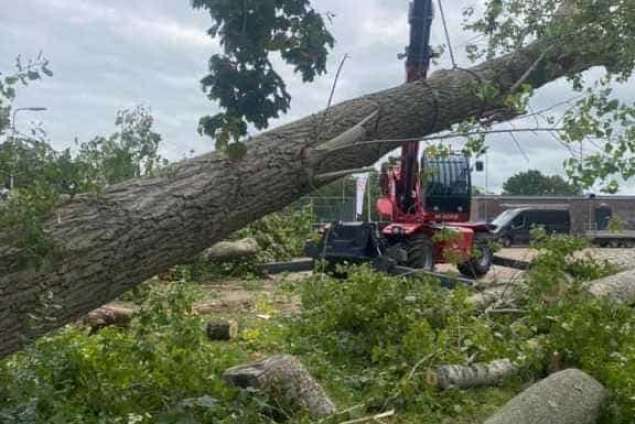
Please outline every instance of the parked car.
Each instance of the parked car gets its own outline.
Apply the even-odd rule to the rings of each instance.
[[[503,246],[508,247],[514,245],[525,245],[529,244],[531,237],[531,230],[538,227],[542,227],[548,234],[569,234],[571,229],[571,219],[568,209],[528,208],[518,208],[514,209],[509,209],[503,212],[490,223],[495,227],[494,232],[496,238]]]

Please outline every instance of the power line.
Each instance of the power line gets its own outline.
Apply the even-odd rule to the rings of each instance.
[[[529,157],[526,153],[522,148],[520,143],[514,132],[509,133],[515,144],[517,148],[520,153],[524,158],[527,163],[530,163],[531,161]],[[516,129],[515,124],[511,123],[510,123],[514,129],[515,131]]]
[[[449,32],[447,23],[443,7],[442,0],[438,0],[438,5],[440,12],[444,29],[447,45],[448,43],[448,48],[451,58],[452,64],[455,69],[458,67],[456,62],[454,53]]]

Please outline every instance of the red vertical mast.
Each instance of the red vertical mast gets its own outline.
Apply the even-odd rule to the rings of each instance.
[[[432,0],[414,0],[410,5],[410,14],[409,18],[410,28],[410,43],[407,50],[407,59],[406,66],[407,82],[410,83],[427,77],[432,55],[430,44],[431,26],[433,19],[433,11]],[[414,214],[417,210],[417,202],[421,202],[419,190],[418,169],[419,142],[407,142],[402,145],[400,175],[398,186],[398,206],[403,214]]]

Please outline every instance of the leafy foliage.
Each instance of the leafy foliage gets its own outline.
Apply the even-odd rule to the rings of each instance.
[[[583,188],[588,188],[599,182],[603,191],[614,193],[619,189],[620,178],[627,179],[634,175],[632,155],[635,137],[631,130],[635,107],[632,103],[617,100],[612,90],[616,83],[627,81],[632,74],[635,63],[635,20],[635,11],[629,3],[619,0],[598,1],[588,0],[488,0],[485,4],[485,13],[481,16],[476,16],[474,8],[467,8],[464,14],[466,18],[465,28],[485,36],[488,44],[484,48],[474,45],[468,46],[467,51],[473,60],[512,52],[540,39],[543,51],[558,50],[560,57],[570,57],[580,61],[588,60],[605,65],[605,75],[597,80],[583,79],[580,73],[573,72],[569,77],[573,89],[582,93],[582,98],[569,109],[562,120],[553,115],[547,116],[546,121],[550,124],[563,121],[564,125],[559,132],[560,139],[577,153],[565,162],[565,168],[573,183]],[[549,67],[560,66],[557,61],[553,63],[539,63],[534,73],[539,74]]]
[[[223,148],[247,134],[248,124],[252,124],[258,129],[266,128],[270,119],[288,111],[291,99],[284,82],[274,68],[271,58],[272,54],[279,54],[284,62],[293,66],[305,82],[312,81],[316,76],[326,72],[326,61],[329,48],[333,47],[334,40],[326,28],[323,17],[310,6],[309,0],[191,0],[194,8],[208,10],[213,21],[213,25],[208,32],[211,37],[218,38],[224,50],[223,54],[214,54],[209,61],[210,74],[201,81],[203,88],[210,100],[218,101],[223,111],[213,116],[202,117],[198,131],[215,139],[218,147]]]
[[[585,153],[582,158],[574,157],[565,162],[565,167],[569,175],[575,183],[588,187],[598,181],[602,184],[603,192],[615,193],[619,188],[619,177],[625,180],[635,176],[635,168],[632,154],[635,150],[635,131],[632,124],[635,120],[635,102],[628,103],[620,101],[614,97],[613,89],[609,86],[612,78],[607,78],[600,81],[595,86],[585,89],[584,97],[575,104],[565,115],[563,120],[565,129],[562,135],[563,139],[570,144],[576,143],[580,145],[581,152]]]
[[[554,195],[581,195],[581,188],[564,180],[561,176],[557,175],[548,176],[543,174],[537,170],[530,170],[525,172],[520,172],[509,178],[503,185],[504,194],[509,195],[547,196]]]
[[[251,409],[244,403],[216,377],[221,371],[245,358],[239,349],[229,349],[206,341],[200,318],[191,314],[191,305],[195,294],[190,286],[184,283],[174,283],[154,291],[128,330],[108,328],[93,336],[87,336],[83,329],[68,327],[55,336],[41,339],[36,345],[0,364],[0,417],[3,422],[113,423],[242,422],[256,422]]]
[[[612,267],[575,253],[586,246],[583,241],[566,236],[548,237],[537,230],[535,246],[541,253],[520,289],[519,305],[522,315],[492,314],[476,311],[466,299],[471,294],[467,288],[450,291],[441,288],[436,281],[398,278],[376,273],[365,267],[349,269],[347,282],[322,275],[283,290],[302,294],[303,312],[291,318],[275,313],[274,304],[259,302],[256,311],[272,315],[271,321],[253,320],[251,314],[241,317],[242,329],[239,339],[231,343],[213,343],[204,339],[202,318],[192,314],[192,302],[198,299],[197,291],[187,281],[165,284],[153,283],[129,329],[107,328],[92,337],[72,325],[0,363],[0,417],[7,422],[168,422],[271,423],[271,401],[249,394],[240,394],[222,384],[220,374],[228,367],[247,360],[250,354],[291,353],[298,355],[346,412],[324,422],[330,424],[395,407],[401,422],[426,423],[452,422],[462,424],[480,422],[523,388],[528,381],[544,377],[553,352],[560,352],[564,366],[576,366],[597,377],[609,390],[611,395],[601,423],[630,423],[635,419],[633,369],[635,358],[632,330],[635,320],[632,309],[587,296],[582,283],[616,271]],[[438,365],[491,360],[504,357],[512,359],[523,372],[497,387],[440,392],[426,383],[426,371]],[[311,422],[301,414],[286,417],[286,423],[306,423]]]
[[[284,261],[303,256],[305,243],[316,235],[312,227],[313,217],[308,207],[294,206],[279,212],[268,215],[233,234],[232,239],[253,238],[258,244],[259,252],[255,257],[219,262],[208,263],[201,259],[184,268],[189,277],[197,281],[203,281],[212,278],[232,276],[245,278],[259,274],[258,265],[267,262]]]
[[[80,144],[78,155],[73,159],[82,169],[85,174],[82,179],[91,181],[91,185],[98,187],[114,184],[130,179],[154,174],[162,166],[167,165],[167,161],[161,158],[158,152],[161,137],[153,128],[154,119],[150,110],[146,107],[139,105],[135,109],[118,111],[115,122],[118,131],[107,137],[97,137],[89,142]]]
[[[417,417],[413,422],[441,422],[449,417],[455,422],[481,422],[491,411],[492,402],[501,404],[520,388],[514,379],[501,388],[438,393],[425,384],[421,375],[429,367],[439,364],[485,361],[503,357],[509,358],[522,368],[521,378],[540,378],[545,375],[553,352],[561,353],[564,367],[578,367],[593,375],[609,388],[612,396],[603,417],[603,423],[626,423],[634,420],[633,397],[635,390],[630,375],[620,374],[635,359],[631,330],[635,317],[631,308],[590,297],[583,289],[584,282],[615,273],[616,268],[607,263],[600,263],[578,253],[587,246],[585,241],[567,236],[549,237],[537,229],[533,246],[541,251],[525,283],[517,288],[521,316],[492,315],[475,311],[466,301],[467,291],[460,290],[449,293],[430,281],[405,280],[381,275],[362,269],[352,272],[346,282],[318,279],[303,286],[303,314],[293,326],[296,341],[292,344],[303,354],[327,358],[338,370],[349,369],[356,377],[339,378],[339,384],[346,384],[360,396],[350,402],[365,402],[368,407],[386,408],[397,407],[407,416]]]
[[[16,86],[26,86],[31,82],[41,79],[43,75],[51,77],[53,74],[49,67],[49,61],[40,53],[35,60],[30,60],[25,64],[19,55],[16,59],[16,70],[0,79],[0,137],[5,134],[6,129],[10,127],[11,123],[11,104],[16,96]]]
[[[312,358],[325,358],[338,370],[349,370],[347,377],[331,376],[359,396],[370,410],[396,407],[426,423],[440,422],[451,418],[468,422],[484,418],[492,406],[491,398],[509,397],[509,388],[488,390],[472,393],[438,393],[436,389],[425,383],[425,371],[434,364],[451,363],[467,363],[470,358],[485,361],[511,356],[523,341],[513,341],[511,328],[507,325],[480,318],[466,300],[469,293],[465,288],[450,292],[441,288],[436,281],[398,278],[376,273],[365,267],[348,272],[349,277],[345,283],[336,279],[316,277],[313,281],[302,285],[303,313],[292,327],[297,351]]]
[[[528,313],[526,318],[527,326],[522,331],[530,330],[541,340],[543,353],[549,354],[556,352],[561,356],[564,367],[577,367],[591,374],[604,384],[612,395],[601,422],[606,423],[626,424],[635,421],[635,380],[630,369],[635,358],[634,341],[632,329],[635,324],[635,313],[631,307],[617,304],[609,300],[591,297],[585,292],[584,283],[616,272],[617,268],[605,262],[597,262],[586,256],[572,256],[586,246],[585,241],[567,236],[546,236],[543,231],[538,230],[534,233],[535,239],[534,246],[542,251],[529,275],[529,295],[526,300]],[[544,358],[534,363],[534,367],[541,371],[548,360]]]
[[[96,192],[107,186],[130,178],[154,174],[165,162],[158,153],[161,136],[152,129],[153,119],[149,109],[140,106],[132,110],[119,111],[115,123],[117,131],[109,137],[98,137],[89,142],[80,144],[78,153],[74,155],[70,148],[60,152],[54,150],[51,146],[45,130],[36,127],[26,134],[13,129],[10,134],[0,132],[0,175],[3,181],[2,195],[8,199],[0,198],[0,240],[19,250],[18,266],[41,266],[54,256],[56,249],[47,238],[42,225],[43,221],[49,218],[52,210],[67,197],[86,192]],[[24,65],[18,60],[16,74],[5,78],[0,87],[4,96],[0,96],[3,114],[10,116],[17,83],[25,85],[46,75],[52,75],[46,60],[41,57]],[[5,194],[5,188],[12,188],[11,193]]]
[[[280,261],[289,260],[302,256],[305,242],[313,236],[312,221],[312,215],[310,209],[306,207],[291,207],[281,212],[268,215],[239,231],[235,236],[242,237],[252,237],[257,241],[261,251],[258,259],[263,262]]]

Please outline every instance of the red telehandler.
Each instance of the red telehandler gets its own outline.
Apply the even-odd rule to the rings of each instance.
[[[490,227],[486,224],[470,223],[471,191],[471,169],[469,156],[454,153],[432,158],[424,154],[419,164],[419,142],[406,142],[401,147],[400,161],[396,164],[385,164],[382,168],[380,183],[383,195],[377,202],[377,210],[381,223],[334,223],[324,233],[317,256],[331,263],[372,261],[377,259],[388,260],[395,264],[432,272],[436,263],[456,262],[461,273],[472,278],[482,277],[490,270],[493,256],[488,243],[490,239]],[[410,44],[407,50],[406,71],[408,84],[426,78],[433,55],[430,45],[431,26],[434,14],[432,0],[414,0],[410,5]]]

